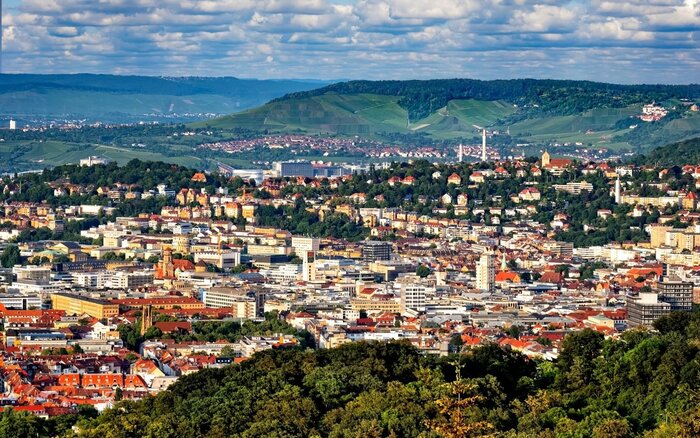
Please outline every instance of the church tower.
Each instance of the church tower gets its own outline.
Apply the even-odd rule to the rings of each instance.
[[[142,306],[142,315],[140,333],[143,337],[147,331],[152,325],[152,308],[150,305]]]
[[[541,160],[543,168],[544,167],[548,166],[550,163],[550,154],[545,149],[545,151],[542,155]]]

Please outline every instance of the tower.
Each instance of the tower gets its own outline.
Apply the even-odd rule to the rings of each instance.
[[[487,161],[486,142],[486,129],[482,129],[482,144],[481,157],[481,161]]]
[[[477,263],[476,276],[476,288],[487,293],[493,291],[495,284],[495,269],[494,256],[489,253],[483,253]]]
[[[459,145],[458,152],[458,162],[461,163],[463,162],[463,155],[464,151],[463,148],[463,144],[460,143]]]
[[[169,246],[163,249],[163,254],[161,270],[162,270],[163,278],[174,278],[174,266],[172,256],[172,248]]]
[[[615,185],[615,203],[620,205],[621,201],[621,184],[619,176],[616,180]]]
[[[152,325],[152,309],[151,305],[147,305],[142,307],[142,311],[141,324],[140,333],[142,337]]]
[[[542,155],[541,159],[542,167],[547,167],[550,163],[550,154],[545,149],[545,151]]]

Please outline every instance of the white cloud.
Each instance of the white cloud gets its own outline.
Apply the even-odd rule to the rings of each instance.
[[[610,0],[357,0],[353,3],[346,0],[22,0],[19,7],[4,12],[5,67],[18,72],[72,72],[81,71],[162,74],[231,75],[257,77],[379,78],[476,76],[485,78],[534,76],[569,77],[613,81],[660,80],[686,82],[688,68],[697,68],[700,57],[697,41],[700,33],[700,6],[697,0],[650,0],[633,2]]]

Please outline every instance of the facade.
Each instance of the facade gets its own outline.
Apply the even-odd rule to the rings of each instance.
[[[671,305],[671,311],[688,311],[692,310],[693,294],[693,283],[689,282],[684,282],[679,279],[675,278],[669,279],[667,276],[657,283],[656,291],[660,300]]]
[[[87,314],[98,319],[102,319],[114,317],[119,314],[119,306],[104,300],[99,300],[81,296],[63,293],[55,293],[51,295],[52,308],[58,310],[64,310],[67,315],[78,315]]]
[[[40,309],[42,304],[41,296],[37,295],[11,294],[0,294],[0,302],[6,309],[17,309],[26,310],[34,308],[35,309]]]
[[[299,176],[311,178],[314,178],[315,174],[313,165],[309,162],[281,162],[276,164],[278,173],[280,177],[294,177]]]
[[[312,237],[308,237],[294,236],[291,241],[291,245],[294,249],[296,254],[301,257],[302,254],[306,252],[318,252],[320,248],[320,238]]]
[[[654,293],[640,293],[638,298],[630,298],[627,303],[628,317],[628,323],[631,328],[643,326],[649,327],[659,318],[670,314],[671,310],[671,304],[659,300],[658,294]]]
[[[365,262],[373,262],[381,260],[391,260],[392,247],[391,243],[387,242],[377,241],[367,241],[363,243],[362,250],[362,257]]]
[[[482,254],[477,264],[476,275],[476,288],[483,291],[493,291],[495,284],[495,262],[493,254]]]
[[[248,297],[244,292],[238,289],[221,287],[219,288],[212,288],[202,293],[202,299],[206,307],[213,308],[232,308],[232,313],[235,318],[251,319],[256,317],[257,311],[256,299],[252,297]]]

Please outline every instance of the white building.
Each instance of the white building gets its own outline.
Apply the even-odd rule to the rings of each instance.
[[[208,264],[214,265],[220,269],[230,269],[240,264],[241,262],[241,256],[240,252],[227,250],[217,251],[200,251],[193,254],[195,263],[202,261]]]
[[[493,291],[495,284],[495,266],[494,255],[486,253],[481,255],[476,268],[476,288],[480,290],[489,292]]]
[[[291,245],[294,249],[295,253],[299,256],[305,252],[318,252],[320,248],[320,238],[313,237],[309,237],[293,236]]]
[[[417,283],[401,283],[401,310],[402,314],[406,314],[408,309],[420,312],[425,311],[428,298],[435,296],[435,289],[426,285]]]

